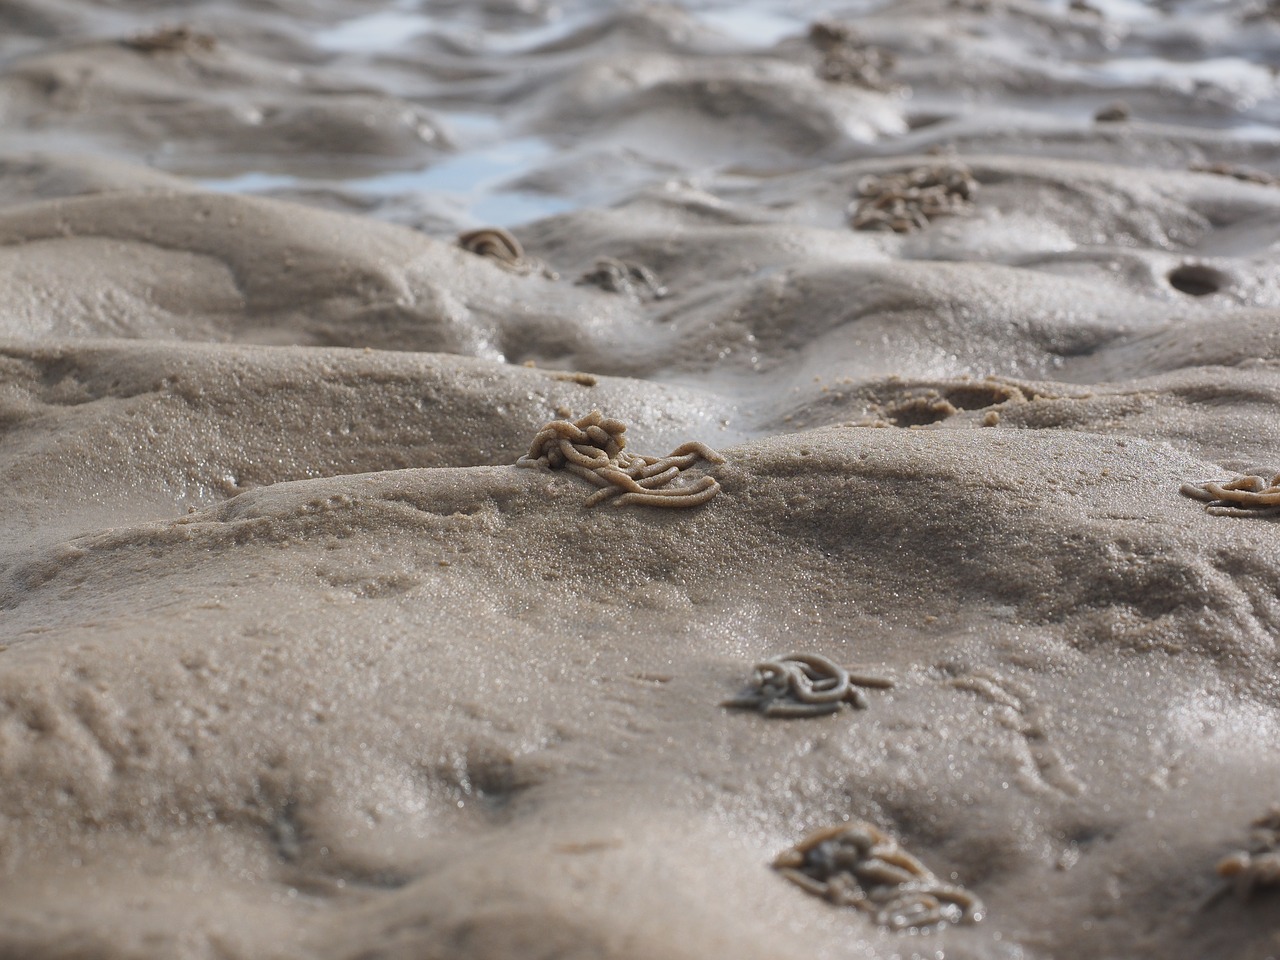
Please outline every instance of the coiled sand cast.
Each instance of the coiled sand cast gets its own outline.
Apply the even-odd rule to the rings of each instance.
[[[773,867],[804,890],[840,906],[851,906],[870,914],[879,925],[895,930],[928,927],[945,923],[973,923],[982,919],[984,909],[980,900],[959,886],[944,883],[882,830],[866,822],[852,821],[816,831],[774,859]]]
[[[1269,479],[1259,475],[1246,475],[1225,481],[1207,481],[1199,484],[1183,483],[1180,492],[1184,495],[1206,503],[1206,512],[1216,516],[1267,517],[1280,515],[1280,473]]]
[[[868,705],[866,697],[860,688],[889,689],[895,685],[892,680],[856,672],[818,654],[795,653],[769,659],[756,664],[750,686],[738,696],[722,702],[723,707],[757,710],[767,717],[782,718],[812,717],[838,712],[848,705],[856,709],[865,709]]]
[[[717,464],[726,462],[724,457],[700,442],[692,441],[682,444],[666,457],[643,456],[624,451],[626,425],[595,410],[576,421],[554,420],[543,426],[534,438],[528,453],[516,462],[519,467],[564,469],[600,488],[584,502],[588,508],[611,500],[615,506],[636,505],[681,508],[695,507],[707,503],[720,492],[721,487],[714,477],[705,475],[690,483],[684,482],[683,471],[700,460]]]
[[[1280,885],[1280,807],[1275,807],[1252,823],[1251,843],[1248,849],[1234,852],[1221,860],[1216,867],[1217,874],[1230,882],[1232,888],[1241,899],[1248,899],[1255,893],[1264,888],[1274,889]]]

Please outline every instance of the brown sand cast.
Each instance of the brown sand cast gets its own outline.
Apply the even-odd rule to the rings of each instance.
[[[1251,823],[1251,843],[1249,849],[1237,851],[1223,858],[1217,865],[1217,874],[1229,881],[1232,888],[1239,897],[1246,899],[1280,885],[1280,808],[1276,808]]]
[[[600,488],[584,502],[588,508],[610,500],[616,506],[631,505],[685,508],[705,505],[722,489],[714,477],[704,476],[691,483],[684,482],[680,474],[699,460],[718,464],[726,462],[724,458],[700,442],[692,441],[682,444],[666,457],[643,456],[624,451],[626,426],[619,420],[604,417],[597,409],[576,421],[558,420],[549,422],[536,435],[527,454],[517,461],[517,467],[564,469]]]
[[[585,273],[575,282],[580,285],[592,285],[613,293],[621,293],[642,300],[661,300],[668,296],[669,292],[650,269],[641,264],[613,257],[602,257],[597,260],[592,270]]]
[[[1182,484],[1180,489],[1183,494],[1206,503],[1206,512],[1217,516],[1264,517],[1280,515],[1280,474],[1271,478],[1255,475],[1246,475],[1232,480]]]
[[[520,272],[528,272],[523,248],[515,236],[505,229],[497,228],[484,228],[461,233],[458,238],[458,245],[472,253],[489,258],[510,269]]]
[[[469,252],[488,259],[505,269],[522,277],[538,271],[548,279],[558,279],[558,275],[538,259],[527,256],[519,240],[508,230],[498,227],[488,227],[462,232],[457,239],[458,246]]]
[[[959,886],[943,883],[916,858],[901,848],[892,838],[870,823],[854,821],[815,831],[776,858],[772,866],[785,877],[808,892],[839,906],[850,906],[869,913],[879,925],[896,930],[931,927],[948,923],[976,923],[985,916],[981,901]]]
[[[889,229],[899,234],[926,228],[935,218],[968,213],[972,208],[978,184],[967,167],[960,163],[953,162],[922,167],[899,174],[863,177],[858,186],[858,199],[848,207],[850,225],[856,230]]]
[[[752,681],[748,689],[737,697],[722,702],[721,706],[757,710],[767,717],[788,718],[812,717],[838,712],[847,704],[857,709],[866,709],[869,704],[860,688],[889,689],[895,684],[890,680],[868,675],[844,668],[822,655],[797,653],[768,659],[755,665]]]

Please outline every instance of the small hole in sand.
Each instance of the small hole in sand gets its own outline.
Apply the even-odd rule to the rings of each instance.
[[[1025,396],[1020,389],[1015,386],[997,383],[967,383],[945,386],[942,390],[945,400],[958,410],[980,409],[1012,401],[1025,401]]]
[[[1172,288],[1191,296],[1202,297],[1218,292],[1226,283],[1227,279],[1221,272],[1204,265],[1192,264],[1178,267],[1169,273],[1167,278]]]
[[[938,395],[935,390],[924,395],[908,398],[892,406],[888,411],[888,420],[898,427],[922,426],[938,422],[956,414],[958,410],[952,403]]]

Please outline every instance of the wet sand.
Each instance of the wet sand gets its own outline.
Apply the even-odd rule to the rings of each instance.
[[[72,958],[1172,958],[1273,956],[1280,893],[1237,890],[1215,867],[1250,844],[1250,825],[1278,801],[1280,571],[1275,510],[1231,516],[1181,492],[1183,485],[1280,472],[1280,80],[1280,19],[1263,4],[896,3],[883,7],[743,8],[493,2],[370,9],[350,2],[215,3],[159,13],[143,4],[0,0],[0,958]],[[981,921],[898,931],[789,882],[770,863],[815,830],[861,820],[883,830],[934,874],[982,899]],[[721,491],[692,509],[584,503],[594,488],[579,474],[514,466],[545,423],[598,410],[627,424],[628,451],[659,456],[698,440],[726,458],[689,468]],[[794,720],[727,708],[763,659],[807,652],[894,682],[855,708]],[[459,247],[459,232],[506,227],[523,250],[516,267]]]

